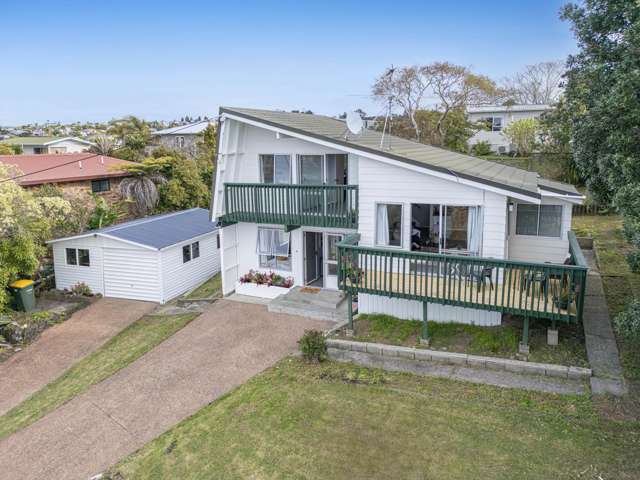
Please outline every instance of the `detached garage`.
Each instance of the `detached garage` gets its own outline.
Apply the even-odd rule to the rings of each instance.
[[[208,210],[198,208],[174,213],[149,217],[97,230],[88,231],[80,235],[52,240],[55,274],[57,289],[70,289],[81,281],[89,286],[93,293],[100,293],[106,297],[129,298],[164,303],[194,288],[220,271],[220,247],[217,227],[211,222]]]

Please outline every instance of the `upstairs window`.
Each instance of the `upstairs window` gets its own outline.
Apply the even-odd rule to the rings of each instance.
[[[99,180],[92,180],[91,183],[91,189],[93,193],[98,193],[110,191],[111,188],[109,179],[101,179]]]
[[[561,237],[562,217],[562,205],[541,205],[517,204],[516,227],[516,234],[520,235],[550,237]]]
[[[291,164],[290,155],[268,154],[258,156],[260,160],[260,174],[262,183],[271,184],[287,184],[291,183]]]

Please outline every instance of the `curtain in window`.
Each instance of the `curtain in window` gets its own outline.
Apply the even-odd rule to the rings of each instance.
[[[389,235],[389,229],[388,212],[387,205],[383,204],[378,204],[377,206],[376,239],[376,243],[383,245],[388,245],[390,240]]]
[[[561,237],[562,210],[562,206],[558,205],[540,205],[540,215],[538,231],[538,236]]]
[[[483,212],[481,207],[469,207],[468,212],[468,221],[467,238],[468,250],[475,255],[479,255],[482,241],[483,217]]]
[[[285,257],[289,255],[289,249],[290,233],[287,233],[281,230],[269,229],[258,229],[257,248],[257,253],[260,255],[285,256]]]
[[[516,227],[516,235],[530,235],[534,236],[537,235],[538,213],[538,206],[531,204],[517,204]]]

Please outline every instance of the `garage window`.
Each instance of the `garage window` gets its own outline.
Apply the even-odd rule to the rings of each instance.
[[[77,250],[73,248],[66,248],[66,261],[67,265],[77,265]]]
[[[200,255],[199,242],[195,242],[191,244],[183,246],[182,249],[183,259],[183,263],[186,263],[190,261],[199,257]]]
[[[80,266],[85,266],[89,267],[90,265],[90,254],[88,249],[78,249],[78,262]]]

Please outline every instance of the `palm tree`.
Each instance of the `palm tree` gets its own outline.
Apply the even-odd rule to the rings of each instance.
[[[120,184],[120,193],[122,198],[131,202],[136,215],[144,216],[154,209],[159,204],[159,197],[158,186],[166,184],[168,180],[162,174],[153,172],[147,172],[130,177],[124,178]]]

